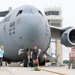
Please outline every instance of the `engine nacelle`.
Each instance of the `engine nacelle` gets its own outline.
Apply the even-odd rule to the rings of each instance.
[[[75,29],[74,28],[70,28],[66,30],[62,33],[60,40],[61,38],[61,44],[65,45],[67,47],[71,47],[75,46]]]

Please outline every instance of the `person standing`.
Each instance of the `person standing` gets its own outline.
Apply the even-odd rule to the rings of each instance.
[[[2,60],[4,53],[4,46],[0,46],[0,69],[2,69]]]
[[[33,61],[34,70],[39,70],[37,67],[39,63],[38,58],[40,54],[39,50],[38,49],[36,45],[33,50],[31,52],[31,57]]]
[[[73,49],[72,47],[71,52],[69,52],[69,62],[68,67],[69,65],[68,69],[70,69],[72,63],[73,66],[74,56],[74,47]]]
[[[33,64],[32,53],[32,49],[30,49],[30,66],[33,67],[34,67]]]
[[[73,48],[74,54],[73,53],[74,56],[72,64],[72,69],[75,69],[75,47]]]

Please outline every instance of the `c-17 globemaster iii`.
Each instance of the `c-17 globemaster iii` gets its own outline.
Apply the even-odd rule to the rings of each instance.
[[[65,45],[67,47],[71,47],[75,46],[75,28],[71,27],[69,27],[62,29],[50,26],[47,21],[46,19],[40,10],[35,7],[31,5],[24,5],[9,12],[8,10],[6,11],[4,11],[0,12],[0,17],[4,17],[4,18],[0,23],[0,45],[4,45],[5,48],[4,57],[3,59],[10,62],[18,62],[23,61],[24,66],[27,66],[27,54],[23,53],[19,55],[18,54],[19,50],[22,49],[25,51],[28,49],[33,49],[35,45],[38,46],[39,49],[41,49],[41,53],[39,59],[40,59],[39,62],[41,64],[45,64],[43,54],[44,56],[44,52],[45,54],[50,44],[51,37],[53,37],[60,38],[61,40],[61,44]]]

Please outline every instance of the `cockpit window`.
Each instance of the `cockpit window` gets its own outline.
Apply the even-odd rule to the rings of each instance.
[[[29,8],[27,9],[26,9],[22,12],[30,14],[31,13],[35,14],[36,10],[34,10]]]
[[[32,13],[32,9],[25,9],[24,12],[27,13]]]
[[[42,16],[44,15],[40,12],[42,11],[38,11]]]
[[[42,16],[44,15],[41,13],[42,12],[34,8],[28,7],[29,8],[25,8],[23,11],[23,13],[30,14],[40,14]]]
[[[19,10],[16,16],[20,15],[21,14],[23,10]]]

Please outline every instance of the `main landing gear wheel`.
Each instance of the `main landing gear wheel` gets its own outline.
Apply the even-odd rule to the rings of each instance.
[[[39,63],[40,66],[44,66],[45,64],[45,60],[41,63]]]

